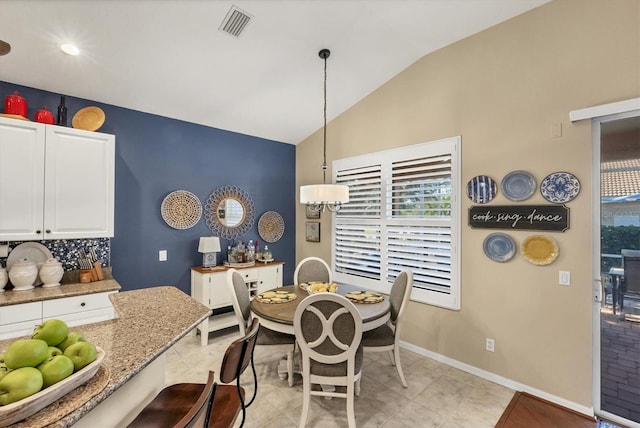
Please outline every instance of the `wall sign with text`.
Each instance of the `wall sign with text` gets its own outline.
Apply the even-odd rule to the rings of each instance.
[[[527,230],[559,231],[563,232],[569,228],[569,208],[563,205],[528,205],[506,206],[472,206],[469,210],[469,225],[473,228]]]

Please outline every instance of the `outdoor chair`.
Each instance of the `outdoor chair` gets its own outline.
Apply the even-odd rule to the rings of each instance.
[[[640,294],[640,250],[623,249],[621,250],[622,258],[622,266],[624,273],[624,283],[623,290],[628,293]]]

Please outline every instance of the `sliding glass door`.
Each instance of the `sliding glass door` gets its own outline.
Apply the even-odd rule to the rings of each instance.
[[[601,171],[594,179],[594,271],[594,334],[595,340],[594,361],[594,406],[596,413],[605,418],[626,426],[635,426],[640,423],[640,280],[636,269],[640,270],[640,111],[626,113],[593,119],[594,151],[594,171]]]

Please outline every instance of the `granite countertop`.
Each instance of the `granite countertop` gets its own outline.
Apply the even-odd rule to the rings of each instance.
[[[117,319],[75,327],[74,330],[82,332],[87,339],[103,349],[106,355],[103,364],[108,368],[110,376],[106,386],[98,393],[83,404],[74,409],[53,407],[55,403],[45,408],[41,412],[54,411],[67,414],[50,426],[56,428],[61,428],[71,426],[159,356],[209,316],[211,310],[175,287],[167,286],[159,286],[151,288],[115,293],[110,296],[116,310]],[[0,350],[5,349],[16,338],[0,341]],[[95,286],[97,282],[82,285]]]
[[[88,283],[75,283],[63,284],[59,286],[43,288],[44,287],[36,287],[30,290],[26,290],[16,291],[10,290],[0,293],[0,307],[5,306],[67,297],[120,290],[121,286],[113,279],[105,279],[105,280]]]

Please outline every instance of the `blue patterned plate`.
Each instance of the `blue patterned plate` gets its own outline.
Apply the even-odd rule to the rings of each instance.
[[[512,171],[505,176],[501,182],[501,191],[507,198],[513,201],[522,201],[527,199],[534,194],[536,187],[536,182],[534,177],[529,173],[525,171]]]
[[[545,177],[540,186],[540,191],[543,197],[550,202],[555,203],[565,203],[574,199],[580,193],[580,184],[577,178],[573,175],[567,172],[556,172]]]
[[[508,235],[501,233],[493,233],[486,237],[482,246],[486,256],[495,261],[500,262],[504,262],[510,260],[514,255],[516,251],[516,245],[513,239]]]
[[[467,185],[467,196],[475,203],[483,204],[491,201],[497,195],[497,184],[493,179],[487,176],[482,175],[472,178]]]

